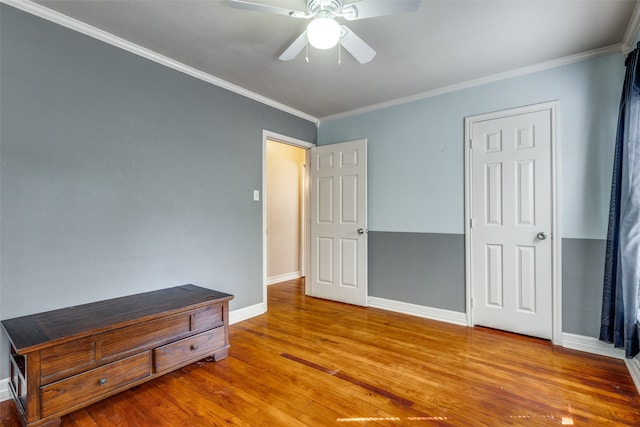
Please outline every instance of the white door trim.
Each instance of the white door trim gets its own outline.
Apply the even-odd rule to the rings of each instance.
[[[559,105],[558,101],[549,102],[494,112],[475,116],[465,117],[464,144],[464,179],[465,219],[464,223],[465,243],[465,270],[467,326],[473,326],[471,299],[472,293],[470,224],[471,220],[471,175],[470,138],[473,122],[495,119],[501,117],[547,110],[551,115],[551,177],[552,243],[552,342],[557,345],[562,345],[562,297],[561,268],[561,238],[558,225],[557,180],[557,155],[556,148],[558,144],[558,124],[557,120]]]
[[[298,147],[305,149],[306,153],[305,163],[308,165],[310,160],[309,153],[310,148],[315,147],[315,144],[267,130],[263,130],[262,147],[262,187],[261,191],[262,195],[262,245],[263,261],[262,265],[263,287],[263,297],[264,311],[267,311],[267,288],[268,284],[267,271],[267,203],[266,172],[267,150],[267,140],[271,140]],[[310,242],[309,229],[309,181],[308,172],[309,168],[307,166],[304,178],[305,186],[304,190],[303,215],[302,221],[303,225],[302,235],[303,237],[303,242],[301,250],[305,264],[301,266],[301,274],[304,275],[309,271],[309,246]],[[308,294],[308,281],[305,281],[305,293]]]

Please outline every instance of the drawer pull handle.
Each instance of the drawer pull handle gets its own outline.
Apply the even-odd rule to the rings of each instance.
[[[107,379],[105,378],[103,378],[99,380],[99,385],[101,385],[101,386],[106,384],[107,383]]]
[[[194,344],[192,344],[191,347],[190,347],[192,351],[195,350],[199,349],[198,348],[198,345]]]

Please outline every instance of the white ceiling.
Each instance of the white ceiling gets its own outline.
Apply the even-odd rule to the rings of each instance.
[[[416,12],[349,22],[342,21],[378,52],[371,63],[361,65],[343,50],[342,63],[338,64],[338,48],[325,51],[309,48],[310,63],[306,63],[304,52],[291,62],[280,62],[277,57],[305,28],[307,21],[284,16],[231,8],[224,0],[193,1],[189,0],[36,0],[38,4],[112,34],[210,75],[287,106],[313,118],[325,118],[439,90],[452,86],[600,49],[607,51],[619,50],[633,43],[639,26],[635,0],[466,0],[423,0]],[[305,0],[250,0],[256,2],[305,11]],[[24,3],[24,0],[12,0],[7,3]]]

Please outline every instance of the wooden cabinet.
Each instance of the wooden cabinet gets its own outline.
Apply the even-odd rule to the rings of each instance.
[[[82,305],[2,321],[3,329],[10,342],[10,390],[25,426],[58,425],[61,416],[156,377],[211,355],[217,361],[227,356],[229,347],[228,318],[228,303],[234,296],[191,285],[177,287]]]

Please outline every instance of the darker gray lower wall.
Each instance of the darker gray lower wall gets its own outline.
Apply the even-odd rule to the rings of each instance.
[[[369,260],[368,264],[369,296],[459,312],[465,312],[465,284],[464,235],[452,234],[381,232],[370,231],[368,235]]]
[[[562,242],[562,267],[563,332],[598,338],[600,328],[602,289],[606,241],[593,239],[574,239],[564,238]]]
[[[459,312],[465,312],[465,285],[464,236],[454,234],[385,232],[369,231],[369,296]],[[600,321],[605,241],[590,239],[565,239],[562,244],[563,332],[592,337],[598,337]]]

